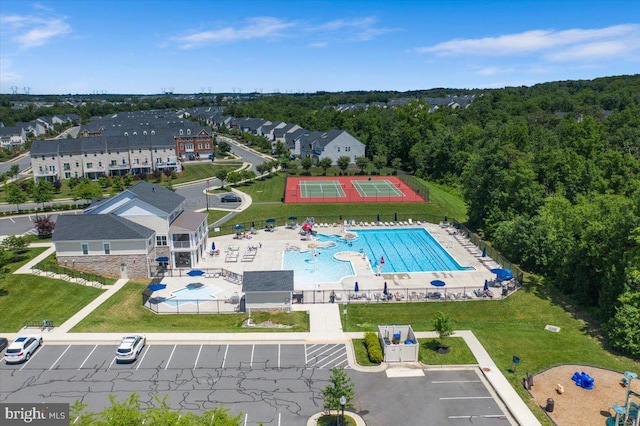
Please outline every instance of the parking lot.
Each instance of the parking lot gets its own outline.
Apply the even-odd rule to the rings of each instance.
[[[355,407],[370,425],[409,424],[448,424],[509,425],[504,408],[497,402],[475,370],[425,372],[424,377],[388,378],[385,373],[365,373],[349,369],[345,344],[330,344],[154,345],[146,345],[136,362],[123,364],[115,362],[116,345],[54,345],[45,343],[28,362],[21,364],[0,364],[0,402],[66,402],[73,404],[77,399],[87,403],[90,410],[99,412],[108,402],[108,394],[115,394],[120,401],[134,391],[138,393],[143,404],[153,404],[153,395],[166,396],[171,408],[199,411],[224,404],[233,413],[242,413],[242,425],[304,425],[310,416],[322,410],[323,402],[321,394],[328,382],[331,367],[344,366],[355,383],[356,392]]]

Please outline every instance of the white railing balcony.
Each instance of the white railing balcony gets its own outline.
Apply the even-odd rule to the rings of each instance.
[[[117,170],[130,169],[130,164],[126,163],[127,164],[110,164],[109,167],[110,170]]]
[[[85,172],[97,172],[95,171],[103,172],[105,171],[105,167],[103,166],[93,166],[91,167],[85,166]]]
[[[190,241],[172,241],[172,248],[190,248],[192,247]]]
[[[36,176],[55,176],[57,175],[57,171],[55,170],[36,170],[34,172]]]

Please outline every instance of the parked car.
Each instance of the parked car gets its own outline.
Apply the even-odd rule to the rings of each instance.
[[[234,194],[226,194],[220,197],[221,202],[240,202],[242,201],[241,197],[238,196]]]
[[[0,337],[0,352],[2,352],[8,345],[8,340],[6,338]]]
[[[116,351],[116,361],[136,361],[145,344],[146,340],[145,336],[137,335],[130,336],[124,337],[121,343]]]
[[[28,335],[16,338],[7,348],[5,351],[4,360],[8,363],[15,363],[27,361],[31,358],[32,355],[43,342],[41,335]]]

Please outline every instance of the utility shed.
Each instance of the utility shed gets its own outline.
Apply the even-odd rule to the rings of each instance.
[[[410,325],[391,325],[389,326],[378,326],[378,335],[383,351],[385,362],[414,362],[418,360],[418,353],[419,345],[416,337]]]
[[[243,274],[242,290],[245,300],[245,308],[254,310],[281,309],[290,308],[294,286],[294,271],[290,270],[284,271],[248,271]]]

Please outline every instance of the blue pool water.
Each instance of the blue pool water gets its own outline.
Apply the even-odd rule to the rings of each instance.
[[[340,261],[334,258],[335,253],[346,251],[359,252],[365,253],[370,262],[372,271],[377,272],[380,267],[380,273],[453,271],[473,270],[473,267],[463,267],[423,228],[356,230],[351,232],[357,234],[357,239],[347,243],[338,235],[317,235],[319,243],[334,242],[334,247],[316,248],[315,265],[313,253],[303,246],[301,252],[293,251],[287,251],[284,255],[283,270],[294,270],[295,284],[312,284],[318,282],[337,282],[346,276],[355,275],[350,262]],[[384,256],[384,263],[380,262]]]
[[[202,285],[197,284],[189,284],[185,287],[175,290],[172,294],[173,296],[166,299],[164,301],[172,304],[195,303],[196,300],[202,301],[209,300],[216,300],[215,294],[222,290],[214,286]]]

